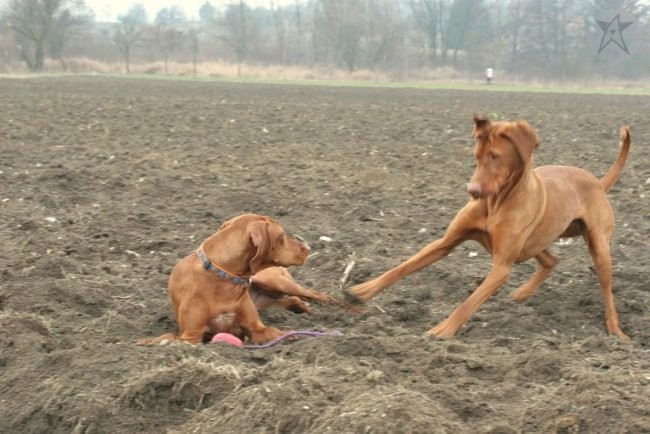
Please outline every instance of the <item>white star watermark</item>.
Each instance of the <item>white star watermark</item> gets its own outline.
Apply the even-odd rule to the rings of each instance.
[[[596,21],[603,32],[598,52],[599,56],[605,48],[612,42],[618,46],[622,50],[630,56],[630,52],[628,49],[623,35],[623,31],[636,22],[632,21],[621,22],[620,13],[619,13],[609,22],[596,19]]]
[[[595,31],[590,46],[593,53],[599,60],[606,62],[620,62],[629,59],[639,47],[642,37],[641,26],[635,16],[624,11],[609,11],[594,17],[595,27]]]

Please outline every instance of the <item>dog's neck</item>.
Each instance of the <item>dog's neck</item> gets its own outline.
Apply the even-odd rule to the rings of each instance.
[[[495,212],[500,208],[507,206],[511,203],[522,203],[522,199],[530,201],[532,197],[537,197],[542,186],[540,181],[534,170],[533,159],[531,158],[527,165],[512,173],[508,181],[499,191],[496,195],[487,198],[488,212],[491,213]]]
[[[244,243],[238,240],[234,243],[230,238],[226,239],[217,232],[202,243],[203,249],[208,259],[216,266],[224,269],[233,274],[240,276],[248,276],[251,274],[250,263],[253,254],[248,244],[248,240]],[[222,246],[228,246],[227,248]]]

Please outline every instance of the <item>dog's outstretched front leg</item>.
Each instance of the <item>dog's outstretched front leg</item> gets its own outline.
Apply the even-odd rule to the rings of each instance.
[[[286,268],[282,267],[269,267],[254,274],[251,278],[252,282],[262,289],[291,296],[296,296],[308,299],[316,300],[324,302],[330,302],[331,298],[326,294],[310,289],[304,288],[297,283]]]
[[[386,272],[377,278],[356,286],[347,290],[347,293],[360,300],[366,302],[385,289],[409,274],[416,272],[445,256],[462,240],[451,240],[447,238],[441,238],[428,245],[411,258],[400,265]]]
[[[473,232],[481,229],[484,225],[484,204],[471,200],[454,218],[450,224],[444,236],[421,249],[418,253],[400,265],[388,271],[374,279],[346,290],[349,295],[361,301],[366,302],[388,287],[410,274],[418,271],[446,256],[457,246],[464,241],[473,237]]]

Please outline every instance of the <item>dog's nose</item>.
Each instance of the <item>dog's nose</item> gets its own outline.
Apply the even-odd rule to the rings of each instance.
[[[479,183],[473,182],[472,182],[467,185],[467,190],[470,195],[475,199],[480,198],[482,195],[482,189]]]

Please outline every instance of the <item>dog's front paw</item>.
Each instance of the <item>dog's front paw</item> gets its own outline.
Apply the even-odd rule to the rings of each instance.
[[[352,304],[360,305],[365,304],[366,300],[359,296],[354,292],[352,292],[353,287],[350,289],[345,289],[342,291],[345,301]]]
[[[152,338],[146,338],[140,339],[136,341],[136,345],[142,346],[165,345],[172,342],[176,340],[176,336],[172,333],[167,333],[158,337]]]
[[[608,335],[611,336],[615,336],[620,339],[624,341],[628,341],[632,339],[624,333],[619,326],[609,326],[608,324]]]
[[[458,327],[453,324],[447,319],[446,319],[425,333],[428,336],[434,336],[443,339],[448,339],[453,337],[457,331]]]
[[[343,292],[345,295],[347,300],[357,304],[361,304],[365,303],[375,296],[379,291],[375,287],[374,281],[369,281],[344,290]]]
[[[266,326],[261,330],[255,333],[251,333],[249,339],[251,343],[258,344],[263,344],[275,339],[279,338],[283,333],[278,329],[274,327]]]

